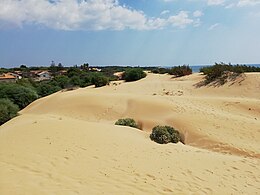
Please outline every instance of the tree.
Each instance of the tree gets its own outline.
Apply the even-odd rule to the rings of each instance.
[[[1,98],[0,101],[0,125],[4,124],[6,122],[12,118],[18,115],[17,114],[17,113],[19,110],[18,106],[16,105],[11,101],[9,99],[5,99]]]
[[[62,64],[60,63],[59,62],[57,69],[59,71],[63,70],[64,68]]]

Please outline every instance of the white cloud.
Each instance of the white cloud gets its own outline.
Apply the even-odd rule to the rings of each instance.
[[[188,25],[193,23],[194,21],[193,19],[189,18],[188,12],[184,11],[180,11],[179,14],[178,14],[174,16],[169,17],[168,22],[170,24],[174,26],[176,26],[182,28],[186,27]]]
[[[171,25],[182,28],[183,28],[196,22],[189,16],[188,12],[182,11],[176,15],[171,16],[167,19],[157,18],[151,18],[147,16],[142,12],[119,4],[119,0],[50,0],[25,0],[0,0],[0,27],[5,25],[14,26],[22,26],[25,24],[33,24],[45,26],[49,28],[65,30],[102,30],[106,29],[117,30],[131,29],[140,30],[148,30],[165,28],[167,25]],[[196,13],[194,17],[199,17],[200,13]]]
[[[209,5],[223,5],[225,2],[225,0],[208,0],[207,3]]]
[[[218,23],[216,23],[212,25],[207,29],[210,31],[216,28],[221,24]]]
[[[171,12],[168,10],[164,10],[159,14],[161,15],[165,15]]]
[[[204,13],[198,10],[194,12],[193,11],[193,16],[196,17],[201,17],[203,14]]]
[[[237,3],[238,7],[249,6],[253,6],[259,4],[260,4],[260,0],[239,0],[238,5]]]

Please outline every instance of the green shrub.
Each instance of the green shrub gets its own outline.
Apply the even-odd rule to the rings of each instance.
[[[17,113],[19,110],[18,106],[13,103],[13,102],[8,99],[1,98],[0,101],[0,125],[1,125],[14,117],[17,116]]]
[[[174,67],[169,70],[169,74],[174,75],[177,77],[179,77],[188,75],[192,74],[192,70],[188,65],[184,65],[182,66],[178,66]]]
[[[133,69],[129,69],[124,72],[122,76],[123,80],[127,81],[127,82],[140,80],[141,79],[147,76],[146,75],[146,74],[142,69],[138,68],[131,68]]]
[[[124,118],[126,119],[120,119],[114,124],[116,125],[127,126],[135,128],[138,128],[138,126],[134,119],[128,118]]]
[[[70,80],[68,77],[69,76],[60,75],[55,77],[54,78],[52,82],[58,83],[57,84],[58,86],[63,89],[70,87],[71,87]]]
[[[21,86],[17,84],[1,84],[0,87],[0,98],[6,98],[12,101],[13,103],[18,105],[20,109],[21,109],[25,107],[38,98],[38,94],[32,89],[27,87]]]
[[[49,83],[45,83],[43,82],[38,84],[36,89],[39,96],[42,97],[49,95],[58,91],[62,89],[58,86],[53,85]]]
[[[105,76],[97,74],[95,74],[94,76],[93,74],[92,80],[92,84],[96,85],[94,86],[97,87],[101,87],[109,84],[109,79]]]
[[[152,140],[160,144],[166,144],[171,142],[173,143],[177,143],[182,140],[181,139],[180,133],[172,127],[168,126],[158,126],[154,127],[151,134],[150,135],[151,140]]]
[[[228,78],[233,77],[233,78],[240,75],[241,73],[246,72],[260,72],[260,68],[258,67],[249,66],[243,65],[234,65],[222,63],[215,63],[215,65],[211,66],[204,67],[200,69],[200,73],[201,72],[205,75],[206,75],[205,79],[206,84],[210,83],[214,81],[218,81],[221,83],[219,84],[224,84],[227,80]]]
[[[164,74],[169,73],[169,70],[171,69],[161,68],[155,68],[151,70],[152,73],[157,74]]]

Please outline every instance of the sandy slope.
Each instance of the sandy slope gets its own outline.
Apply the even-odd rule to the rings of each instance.
[[[229,82],[223,86],[200,86],[203,75],[195,74],[182,78],[174,79],[167,75],[157,75],[149,74],[147,78],[133,83],[114,82],[109,86],[96,89],[92,87],[65,92],[60,92],[36,101],[22,111],[20,116],[0,127],[0,194],[174,194],[260,194],[260,73],[250,74]],[[159,145],[150,141],[149,134],[153,126],[158,125],[172,125],[181,131],[186,145],[180,144]],[[119,127],[113,125],[116,120],[125,117],[131,117],[137,120],[144,131],[140,131],[127,127]]]

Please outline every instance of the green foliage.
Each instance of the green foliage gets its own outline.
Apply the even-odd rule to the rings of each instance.
[[[42,82],[38,84],[36,89],[39,96],[42,97],[49,95],[58,91],[62,89],[58,86],[52,85],[50,83],[44,82]]]
[[[123,74],[123,79],[128,82],[132,81],[136,81],[141,79],[147,76],[146,75],[146,74],[142,69],[138,68],[134,68],[126,70]]]
[[[128,118],[124,118],[126,119],[120,119],[114,124],[116,125],[127,126],[135,128],[138,128],[138,126],[134,119]]]
[[[204,67],[200,69],[200,73],[201,72],[206,75],[206,84],[210,83],[217,80],[222,84],[224,84],[229,76],[237,76],[244,72],[260,72],[260,68],[258,67],[249,66],[243,65],[235,65],[220,63],[215,63],[215,65],[211,66]]]
[[[70,80],[67,76],[61,75],[60,76],[56,76],[54,79],[54,83],[55,81],[59,87],[63,89],[70,87],[71,87]]]
[[[4,84],[0,85],[0,98],[7,98],[11,100],[14,103],[18,105],[20,109],[24,108],[25,107],[38,98],[38,94],[32,89],[27,87],[21,86],[17,84]]]
[[[80,76],[82,71],[78,68],[74,67],[70,67],[67,72],[67,76],[71,78],[71,77],[76,76]]]
[[[106,85],[109,84],[109,79],[107,77],[97,73],[93,75],[92,80],[92,84],[96,85],[94,86],[97,87],[101,87]]]
[[[166,144],[171,142],[173,143],[177,143],[182,140],[181,139],[180,133],[172,127],[168,126],[158,126],[154,127],[151,134],[150,135],[151,140],[152,140],[160,144]]]
[[[5,99],[1,98],[0,101],[0,125],[4,124],[6,122],[16,116],[17,116],[17,113],[19,110],[18,106],[16,105],[11,101],[9,99]]]
[[[184,65],[182,66],[178,66],[174,67],[169,70],[169,74],[174,75],[177,77],[180,77],[192,74],[192,70],[188,65]]]
[[[152,73],[157,74],[164,74],[169,73],[169,70],[171,69],[161,68],[155,68],[151,70]]]

